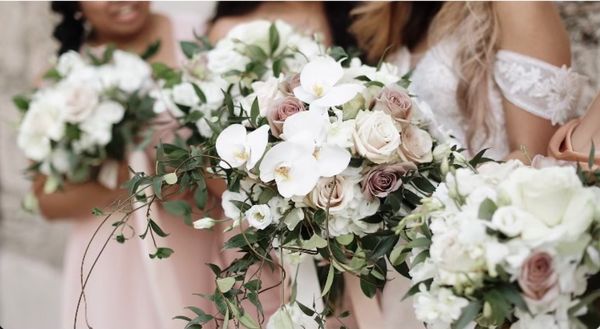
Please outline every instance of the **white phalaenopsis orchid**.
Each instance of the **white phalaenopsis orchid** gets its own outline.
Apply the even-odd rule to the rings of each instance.
[[[303,146],[308,154],[310,154],[316,159],[319,176],[324,177],[331,177],[340,173],[346,169],[349,163],[351,156],[350,152],[346,149],[335,144],[327,143],[328,132],[332,126],[328,117],[313,110],[295,114],[286,120],[283,129],[283,138],[287,141]]]
[[[276,145],[266,153],[260,165],[260,179],[267,183],[275,180],[279,193],[285,198],[289,198],[293,196],[304,196],[310,192],[314,187],[319,179],[318,164],[316,159],[307,150],[305,146],[291,142],[283,142]]]
[[[239,168],[245,164],[247,170],[251,170],[258,162],[261,158],[266,148],[268,141],[268,137],[269,125],[262,126],[252,132],[248,133],[243,125],[239,124],[235,124],[228,127],[221,132],[217,138],[216,143],[216,149],[219,156],[222,160],[219,165],[224,168]]]
[[[300,74],[300,85],[294,89],[294,95],[303,102],[310,104],[311,108],[326,108],[341,105],[351,100],[356,94],[364,89],[363,85],[351,83],[339,83],[344,75],[344,71],[340,63],[328,56],[320,56],[313,59],[305,65]]]

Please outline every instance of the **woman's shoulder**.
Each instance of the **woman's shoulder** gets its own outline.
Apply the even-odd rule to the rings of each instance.
[[[563,25],[556,7],[553,2],[494,2],[500,28],[500,48],[536,58],[556,66],[569,65],[571,61],[569,37]]]

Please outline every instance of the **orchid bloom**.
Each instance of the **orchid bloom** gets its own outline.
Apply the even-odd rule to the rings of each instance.
[[[300,85],[293,90],[295,96],[302,101],[308,104],[313,108],[326,108],[341,105],[353,99],[357,93],[363,90],[365,87],[359,84],[347,83],[338,84],[345,74],[342,65],[329,56],[318,56],[305,65],[300,74]]]
[[[216,143],[216,149],[219,156],[222,160],[219,165],[224,168],[239,168],[245,164],[247,170],[251,170],[258,162],[264,153],[268,142],[268,137],[269,125],[264,125],[247,134],[246,128],[240,124],[235,124],[228,127],[221,132],[217,138]]]
[[[350,161],[351,155],[347,149],[331,143],[327,143],[328,136],[331,125],[327,116],[321,114],[316,111],[308,111],[294,114],[286,120],[283,127],[283,137],[285,140],[305,147],[307,153],[311,154],[317,162],[317,170],[320,177],[331,177],[340,173],[346,169]]]
[[[285,141],[275,145],[266,153],[259,167],[260,175],[260,179],[265,183],[275,180],[279,193],[285,198],[289,198],[293,196],[304,196],[310,192],[316,184],[319,178],[319,174],[317,170],[317,160],[301,145]]]

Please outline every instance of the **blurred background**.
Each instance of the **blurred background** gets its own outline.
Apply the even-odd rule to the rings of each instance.
[[[0,326],[6,329],[17,329],[58,328],[60,300],[62,258],[68,230],[68,223],[49,222],[38,216],[27,213],[21,209],[21,201],[28,191],[30,183],[23,178],[22,171],[27,163],[15,144],[17,112],[11,102],[12,96],[30,88],[33,82],[48,65],[49,60],[56,50],[56,45],[50,36],[57,19],[50,11],[49,2],[1,2],[0,7],[0,20],[3,24],[0,34],[1,45],[0,56]],[[589,77],[590,93],[600,91],[600,2],[560,2],[559,6],[562,17],[571,37],[574,69]],[[170,2],[154,2],[153,6],[156,11],[168,14],[186,13],[196,15],[199,22],[204,22],[211,17],[214,6],[212,2]],[[593,95],[584,95],[588,99]]]

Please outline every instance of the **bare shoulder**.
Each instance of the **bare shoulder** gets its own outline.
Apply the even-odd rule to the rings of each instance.
[[[494,3],[500,26],[501,48],[513,51],[537,58],[558,66],[569,65],[571,61],[570,43],[568,35],[563,25],[554,2],[522,2],[500,1]]]

